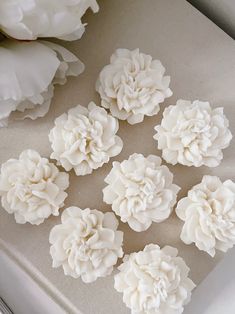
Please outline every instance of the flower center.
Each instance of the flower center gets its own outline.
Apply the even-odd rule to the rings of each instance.
[[[86,244],[85,241],[82,240],[82,243],[79,244],[77,248],[77,257],[80,259],[78,260],[85,261],[87,260],[89,255],[88,254],[89,248]]]
[[[159,296],[161,301],[164,302],[166,302],[167,297],[166,284],[165,280],[162,278],[160,278],[154,282],[153,287],[154,294],[155,294]]]
[[[148,178],[140,178],[137,174],[136,177],[132,177],[131,180],[135,183],[137,184],[132,187],[127,189],[126,196],[128,200],[128,209],[132,212],[140,212],[145,210],[147,205],[147,204],[151,204],[156,196],[156,187],[152,180]]]
[[[140,192],[141,198],[145,199],[147,203],[152,203],[153,200],[155,195],[156,195],[156,187],[152,180],[148,179],[150,178],[145,178],[142,182],[142,183],[140,187]]]
[[[27,185],[21,184],[17,183],[19,184],[16,184],[14,189],[15,191],[15,193],[14,193],[20,201],[24,202],[32,196],[32,193],[30,189]]]

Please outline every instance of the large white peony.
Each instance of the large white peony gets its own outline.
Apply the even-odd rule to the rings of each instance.
[[[77,175],[83,175],[90,174],[93,170],[98,168],[109,161],[110,158],[117,155],[122,151],[123,143],[120,137],[116,135],[119,127],[118,120],[110,115],[102,108],[95,105],[92,101],[87,108],[79,105],[71,109],[66,113],[63,114],[55,120],[55,127],[50,131],[49,138],[53,151],[51,158],[56,159],[59,165],[62,165],[69,172],[72,168]]]
[[[176,105],[167,107],[163,113],[163,118],[160,125],[155,126],[157,133],[154,137],[158,142],[158,148],[162,150],[162,157],[169,163],[174,164],[179,163],[188,166],[192,166],[199,167],[203,165],[210,167],[215,167],[219,165],[223,157],[222,149],[228,147],[232,137],[230,130],[228,129],[229,123],[223,112],[223,107],[212,109],[208,102],[196,101],[192,102],[184,100],[178,100]]]
[[[0,188],[1,202],[4,209],[9,213],[14,215],[17,223],[23,224],[27,222],[38,225],[51,215],[58,216],[59,214],[59,208],[64,205],[64,201],[67,196],[66,190],[69,185],[69,177],[67,173],[59,172],[58,168],[53,164],[49,162],[47,158],[42,158],[39,153],[31,149],[29,149],[24,151],[20,154],[19,159],[10,159],[1,166],[0,183]]]
[[[213,257],[215,254],[215,249],[225,252],[235,244],[235,183],[230,180],[223,182],[216,176],[207,176],[209,175],[203,177],[202,182],[189,190],[187,197],[180,200],[177,205],[176,212],[180,219],[184,220],[184,223],[181,234],[182,241],[187,244],[195,243],[198,249],[205,251]]]
[[[166,246],[162,249],[157,245],[149,244],[141,251],[133,253],[124,257],[124,262],[118,268],[120,272],[114,277],[115,281],[114,287],[119,292],[123,293],[123,301],[130,310],[132,314],[182,314],[184,305],[190,301],[191,296],[191,292],[195,286],[193,282],[188,277],[189,269],[182,258],[177,256],[178,252],[174,247]]]
[[[53,267],[57,267],[62,266],[65,274],[77,278],[81,277],[81,278],[86,284],[94,281],[100,277],[104,277],[112,273],[113,267],[117,262],[118,258],[123,256],[122,244],[123,240],[123,232],[117,230],[118,225],[118,221],[113,213],[103,213],[97,210],[91,210],[87,208],[83,210],[77,207],[68,207],[62,214],[61,218],[62,224],[54,226],[50,233],[49,240],[51,244],[50,253],[53,260]]]
[[[147,230],[153,222],[161,222],[169,217],[176,201],[177,194],[180,189],[177,185],[173,184],[173,175],[166,166],[161,165],[161,158],[150,154],[146,159],[142,154],[134,154],[129,157],[129,159],[122,162],[113,161],[113,167],[104,181],[108,184],[103,190],[103,201],[112,205],[112,209],[116,214],[120,216],[122,221],[127,222],[132,229],[138,232]]]
[[[8,119],[19,119],[28,118],[35,119],[43,116],[48,112],[54,92],[54,84],[65,84],[67,80],[66,76],[76,76],[83,72],[84,66],[77,57],[61,46],[53,43],[43,41],[31,42],[21,42],[13,40],[2,40],[0,47],[0,127],[8,125]]]
[[[160,109],[159,104],[163,102],[166,97],[169,97],[173,94],[169,87],[170,79],[169,75],[164,77],[165,69],[159,60],[153,60],[151,56],[143,53],[140,53],[138,48],[132,51],[125,49],[117,49],[115,53],[111,56],[110,63],[104,67],[100,74],[96,84],[96,89],[99,93],[102,101],[101,103],[103,107],[109,109],[112,115],[122,120],[126,120],[131,124],[142,122],[145,116],[152,116],[158,113]]]
[[[85,29],[85,24],[82,23],[81,19],[88,8],[92,8],[93,12],[97,12],[99,8],[96,0],[1,0],[0,5],[0,29],[11,37],[22,40],[31,40],[36,39],[39,37],[57,37],[66,40],[75,40],[81,37]]]

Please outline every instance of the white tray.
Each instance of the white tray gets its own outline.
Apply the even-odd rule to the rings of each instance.
[[[94,87],[99,71],[107,63],[112,52],[119,47],[132,49],[138,47],[144,52],[149,53],[155,58],[159,58],[165,66],[172,79],[171,85],[174,95],[166,101],[162,107],[175,103],[178,98],[209,100],[213,106],[224,106],[226,115],[230,118],[232,131],[235,135],[235,87],[235,46],[233,40],[184,0],[101,0],[99,14],[89,14],[84,18],[88,22],[87,31],[79,42],[63,43],[86,64],[86,72],[77,78],[69,80],[68,84],[58,88],[49,113],[46,117],[35,121],[26,121],[13,123],[6,129],[0,129],[0,163],[12,157],[17,157],[23,149],[34,148],[45,156],[49,156],[51,151],[47,136],[55,117],[59,115],[77,103],[85,105],[92,100],[100,103]],[[64,276],[61,269],[52,269],[49,251],[48,235],[50,230],[61,219],[53,217],[40,226],[22,225],[16,224],[12,216],[1,210],[0,215],[0,236],[5,251],[69,314],[81,312],[87,314],[125,314],[130,312],[122,302],[122,296],[113,289],[113,277],[111,276],[88,285],[83,284],[81,280],[76,280]],[[124,248],[126,253],[142,249],[149,242],[157,243],[162,246],[167,244],[177,247],[180,255],[184,258],[191,269],[191,277],[198,285],[223,256],[218,253],[214,259],[207,254],[199,251],[193,245],[187,246],[180,241],[179,236],[182,224],[173,213],[170,218],[161,224],[153,224],[149,230],[143,233],[136,233],[123,224],[120,225],[125,234]],[[100,209],[105,211],[111,209],[103,203],[101,190],[104,186],[103,180],[110,169],[111,163],[88,176],[82,177],[70,176],[69,196],[65,205],[76,205]],[[122,160],[134,152],[141,152],[146,155],[151,153],[160,154],[152,137],[154,133],[153,128],[161,119],[161,113],[156,117],[145,119],[144,123],[132,126],[120,122],[120,135],[124,141],[124,149],[117,159]],[[203,174],[214,174],[220,176],[222,180],[229,178],[234,178],[234,142],[225,151],[223,163],[219,167],[212,169],[204,167],[198,169],[179,166],[169,168],[175,173],[175,182],[182,187],[180,197],[186,194],[187,189],[200,181]]]

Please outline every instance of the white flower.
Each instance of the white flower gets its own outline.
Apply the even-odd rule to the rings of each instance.
[[[95,12],[98,12],[99,8],[96,0],[18,0],[1,0],[0,5],[0,29],[13,38],[24,40],[31,40],[36,39],[39,37],[57,37],[66,40],[75,40],[81,37],[85,29],[85,24],[82,24],[81,18],[89,7]]]
[[[19,159],[10,159],[1,166],[0,183],[0,188],[1,202],[4,209],[10,214],[14,214],[16,222],[22,224],[27,222],[38,225],[51,215],[58,216],[59,214],[59,208],[64,205],[64,201],[67,196],[67,192],[63,192],[69,187],[69,178],[68,174],[59,171],[57,167],[46,159],[41,157],[38,152],[30,149],[24,151],[20,154]]]
[[[159,111],[159,103],[162,103],[166,97],[170,97],[173,92],[169,89],[170,77],[165,75],[164,77],[165,69],[159,60],[153,60],[151,56],[139,52],[139,48],[132,51],[125,49],[117,49],[110,59],[111,64],[104,67],[99,76],[96,86],[96,90],[100,94],[102,101],[101,103],[103,107],[109,109],[112,115],[122,120],[126,120],[131,124],[142,122],[145,115],[150,116],[156,115]]]
[[[97,106],[93,102],[89,102],[88,108],[79,105],[71,109],[66,113],[63,114],[55,120],[55,127],[50,131],[49,138],[53,151],[51,158],[56,159],[59,165],[62,165],[68,172],[73,168],[77,175],[83,175],[90,174],[93,170],[98,168],[109,161],[110,158],[117,155],[121,152],[123,145],[121,138],[116,135],[119,126],[118,124],[118,120],[108,114],[104,109]]]
[[[161,222],[168,218],[176,201],[177,194],[180,189],[178,186],[172,183],[173,179],[173,175],[166,166],[161,165],[161,158],[150,154],[146,159],[142,154],[134,154],[129,157],[129,159],[122,162],[113,161],[113,167],[105,180],[108,185],[103,190],[103,201],[112,205],[112,209],[116,214],[120,216],[123,222],[127,222],[132,229],[138,232],[147,230],[153,222]]]
[[[114,277],[115,281],[114,287],[117,291],[123,293],[123,301],[130,310],[132,314],[179,314],[183,312],[183,306],[189,302],[191,297],[191,292],[195,285],[188,277],[189,269],[182,258],[177,256],[178,252],[174,247],[166,246],[162,249],[157,245],[149,244],[141,251],[133,253],[124,257],[124,262],[117,268],[121,271]]]
[[[184,223],[181,234],[182,241],[187,244],[195,243],[199,250],[205,251],[213,257],[215,254],[215,249],[225,252],[235,244],[235,183],[230,180],[225,181],[223,184],[217,176],[204,176],[201,183],[195,186],[189,191],[187,196],[179,201],[177,205],[176,212],[179,218],[184,221]]]
[[[210,167],[217,167],[223,158],[222,149],[228,147],[232,137],[232,135],[228,128],[229,123],[223,112],[223,108],[218,108],[212,109],[209,103],[196,100],[197,101],[192,102],[184,100],[178,100],[176,105],[167,107],[163,113],[163,118],[161,124],[156,126],[155,129],[157,133],[154,137],[158,142],[158,149],[162,149],[162,157],[169,163],[174,164],[179,163],[188,166],[192,166],[199,167],[203,165]]]
[[[117,230],[118,222],[113,213],[103,213],[97,210],[91,210],[87,208],[83,210],[77,207],[68,207],[62,214],[61,218],[62,224],[56,226],[51,230],[49,240],[51,244],[50,253],[53,260],[53,267],[58,267],[62,265],[65,274],[76,278],[80,277],[86,284],[94,281],[100,277],[104,277],[112,273],[113,267],[117,262],[118,258],[123,256],[122,244],[123,240],[123,232]]]
[[[67,76],[78,76],[84,69],[84,65],[79,61],[77,57],[64,48],[56,44],[48,42],[20,42],[13,40],[2,40],[0,48],[0,127],[7,125],[9,117],[18,119],[29,118],[33,119],[44,116],[48,111],[54,91],[54,84],[65,84]]]

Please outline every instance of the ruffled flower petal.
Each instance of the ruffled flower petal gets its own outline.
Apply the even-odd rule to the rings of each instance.
[[[92,210],[88,208],[83,210],[77,207],[69,207],[62,213],[61,224],[53,227],[50,233],[49,239],[51,246],[50,251],[53,261],[53,267],[57,267],[62,266],[65,274],[75,278],[81,278],[86,284],[94,281],[100,277],[104,277],[112,273],[113,267],[117,262],[117,260],[123,256],[122,244],[123,242],[123,232],[117,230],[118,222],[113,213],[103,213],[96,210]]]
[[[63,207],[65,198],[67,197],[67,193],[65,191],[69,185],[69,178],[68,174],[59,171],[57,167],[46,159],[41,157],[38,152],[30,149],[24,151],[20,154],[19,159],[11,159],[2,164],[0,176],[0,193],[2,206],[7,212],[14,215],[17,223],[23,224],[27,222],[38,225],[51,215],[58,216],[59,214],[59,208]]]
[[[68,76],[76,76],[83,72],[84,66],[77,57],[64,48],[56,44],[47,42],[20,42],[12,40],[2,40],[0,48],[0,126],[6,126],[9,119],[21,119],[28,118],[35,119],[43,116],[48,112],[54,92],[54,84],[65,84]]]
[[[123,294],[123,301],[130,310],[132,314],[182,314],[184,307],[190,300],[192,291],[196,285],[188,278],[189,269],[182,258],[177,256],[178,252],[175,248],[167,246],[162,249],[157,245],[153,244],[146,245],[144,250],[126,255],[122,264],[118,267],[119,273],[114,278],[115,281],[114,286],[117,291]]]
[[[56,37],[65,40],[70,40],[68,41],[79,39],[83,35],[85,28],[85,24],[82,23],[81,18],[90,7],[94,13],[98,12],[99,8],[96,0],[74,0],[70,1],[66,0],[51,0],[47,1],[41,0],[18,0],[14,1],[10,0],[1,0],[0,7],[0,29],[11,37],[22,40],[34,40],[40,37]]]
[[[176,212],[179,218],[184,221],[184,223],[181,234],[182,241],[187,244],[195,243],[198,249],[205,251],[213,257],[215,254],[215,249],[225,252],[235,244],[235,183],[230,180],[226,180],[223,184],[218,177],[212,176],[204,176],[201,183],[195,186],[189,191],[187,196],[179,201],[177,205]]]
[[[101,104],[104,108],[109,109],[112,115],[122,120],[127,120],[130,124],[134,124],[142,122],[145,116],[152,116],[157,114],[160,109],[159,104],[163,102],[165,98],[169,97],[173,94],[169,87],[170,80],[170,76],[164,76],[165,70],[160,61],[158,60],[153,60],[151,56],[139,52],[139,48],[132,51],[127,49],[117,49],[115,53],[111,56],[110,64],[105,66],[100,73],[99,77],[96,84],[96,89],[101,97]]]
[[[90,174],[93,170],[98,168],[109,161],[110,158],[116,156],[121,152],[123,145],[121,138],[116,135],[118,128],[118,120],[111,116],[102,108],[95,105],[92,101],[88,106],[88,108],[78,105],[62,115],[55,120],[55,127],[50,131],[49,138],[53,151],[51,158],[56,159],[59,165],[61,165],[68,171],[73,169],[77,175],[83,175]]]
[[[103,190],[103,200],[108,204],[112,205],[112,209],[116,214],[120,216],[123,222],[127,222],[132,229],[139,232],[142,231],[147,230],[153,222],[161,222],[168,218],[171,213],[176,200],[177,194],[180,189],[177,185],[173,184],[173,175],[166,166],[161,165],[161,158],[150,154],[146,159],[142,154],[134,154],[129,157],[129,159],[122,162],[114,162],[112,169],[105,179],[107,185]]]
[[[209,103],[196,100],[197,101],[192,102],[184,100],[178,100],[176,105],[167,107],[163,113],[163,118],[160,125],[156,125],[155,129],[157,132],[154,136],[158,143],[158,149],[162,150],[162,157],[169,163],[174,164],[179,163],[188,166],[192,166],[199,167],[203,165],[210,167],[215,167],[219,165],[223,157],[222,150],[229,146],[232,136],[232,135],[229,129],[229,123],[223,112],[223,108],[218,108],[212,109]]]

